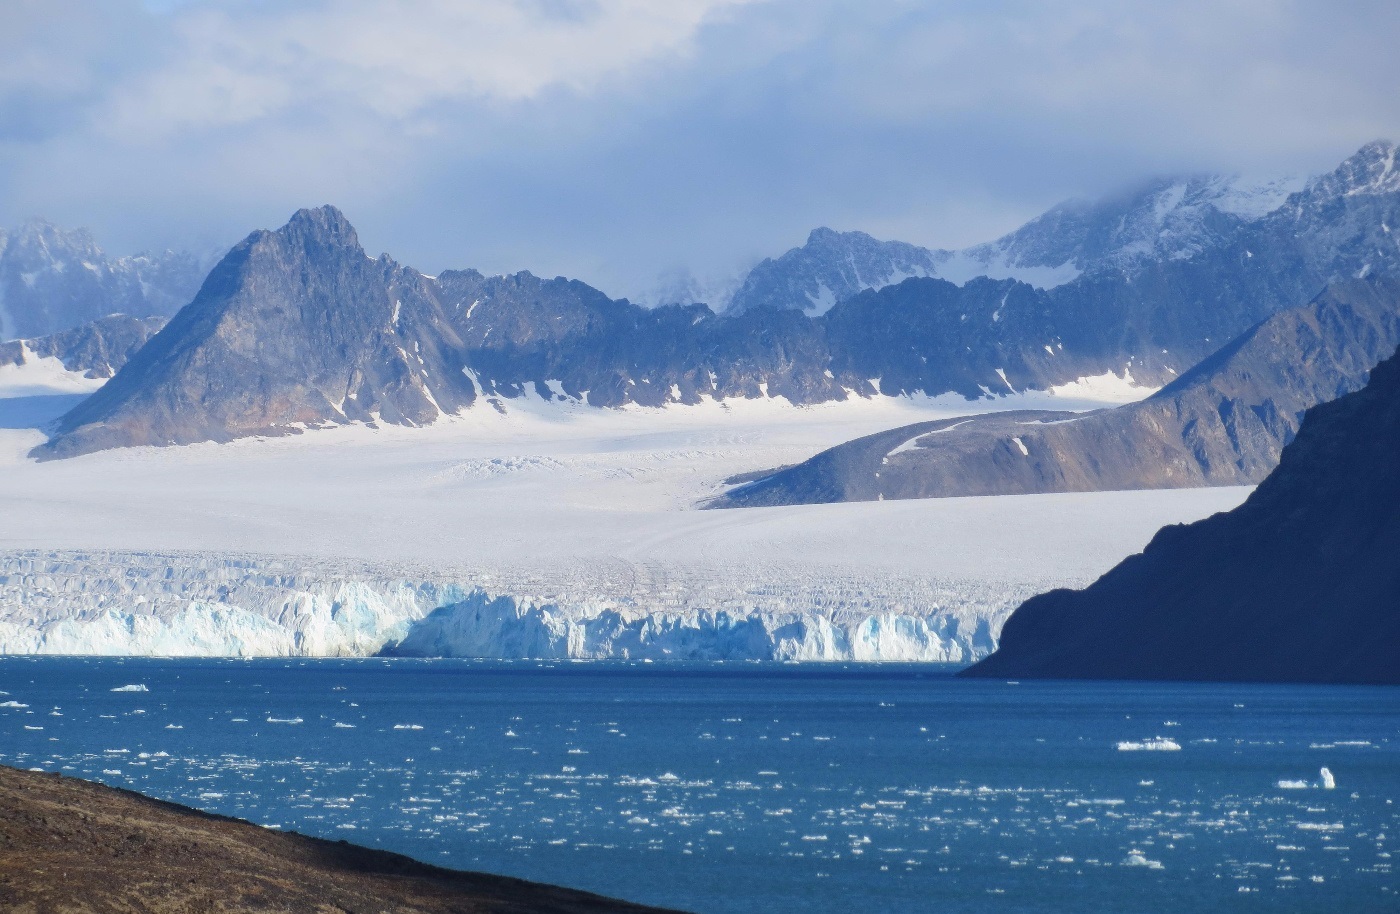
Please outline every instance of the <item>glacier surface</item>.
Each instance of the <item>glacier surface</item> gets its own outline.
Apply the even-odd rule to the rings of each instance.
[[[70,380],[37,363],[0,382],[0,653],[250,656],[369,656],[386,650],[411,655],[574,658],[967,661],[991,651],[1005,616],[1027,596],[1051,587],[1084,584],[1144,544],[1159,527],[1234,507],[1246,489],[1180,490],[822,505],[716,512],[694,510],[732,475],[794,463],[843,440],[920,420],[1026,406],[1093,408],[1150,392],[1111,375],[1048,392],[979,400],[878,397],[801,408],[774,398],[616,411],[522,397],[503,414],[483,407],[421,429],[347,427],[276,439],[107,452],[39,464],[25,456],[73,393]]]

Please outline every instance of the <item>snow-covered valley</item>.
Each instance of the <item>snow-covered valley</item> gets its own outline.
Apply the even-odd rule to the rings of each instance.
[[[505,657],[836,660],[967,660],[990,652],[1004,617],[1028,595],[1054,586],[1083,585],[1144,544],[1158,528],[1236,506],[1247,489],[1205,489],[840,504],[720,511],[695,510],[728,476],[796,462],[852,437],[924,419],[1027,406],[1086,409],[1147,394],[1109,377],[1058,390],[975,402],[881,397],[798,408],[777,399],[733,400],[687,407],[604,409],[528,398],[507,402],[504,415],[485,404],[425,428],[353,426],[284,437],[170,448],[134,448],[39,464],[25,455],[45,437],[37,428],[71,406],[78,388],[49,364],[7,369],[0,381],[0,652],[192,655],[367,655],[392,646],[409,654]]]

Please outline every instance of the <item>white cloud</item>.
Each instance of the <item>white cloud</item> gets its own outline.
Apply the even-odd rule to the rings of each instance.
[[[174,13],[177,48],[171,59],[115,94],[107,127],[120,135],[150,137],[184,130],[241,125],[300,109],[359,107],[389,121],[411,119],[437,104],[470,99],[515,103],[558,89],[584,93],[640,64],[687,55],[697,30],[714,17],[753,0],[355,0],[228,8],[191,7]]]
[[[8,0],[0,3],[0,226],[33,213],[92,228],[115,250],[235,240],[252,228],[274,226],[299,206],[331,202],[343,206],[368,244],[432,272],[455,265],[576,275],[618,295],[642,292],[662,270],[678,285],[689,271],[703,283],[797,243],[821,223],[939,247],[983,241],[1069,195],[1098,193],[1153,174],[1188,170],[1307,171],[1325,168],[1376,135],[1400,139],[1399,5],[1392,0],[1075,0],[458,0]]]

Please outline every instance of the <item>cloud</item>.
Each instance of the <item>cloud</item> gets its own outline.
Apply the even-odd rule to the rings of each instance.
[[[555,88],[587,93],[605,80],[644,62],[684,54],[697,29],[708,19],[752,0],[477,0],[341,0],[315,3],[290,0],[250,15],[246,8],[193,6],[177,11],[178,51],[142,79],[116,91],[107,127],[122,136],[162,137],[176,131],[248,124],[294,111],[326,106],[362,109],[389,122],[411,120],[439,103],[468,99],[518,102]]]
[[[1390,46],[1400,30],[1400,4],[1361,0],[1342,5],[1311,0],[1082,0],[1074,4],[1016,0],[763,0],[385,0],[158,0],[13,0],[0,11],[0,225],[33,212],[92,227],[116,249],[233,241],[254,227],[276,225],[298,206],[332,201],[344,207],[368,243],[431,271],[455,265],[577,275],[619,295],[645,292],[660,276],[674,288],[721,282],[758,257],[779,253],[820,223],[933,245],[961,245],[991,238],[1066,196],[1099,193],[1154,174],[1196,170],[1305,171],[1324,169],[1375,135],[1400,138],[1400,58]]]

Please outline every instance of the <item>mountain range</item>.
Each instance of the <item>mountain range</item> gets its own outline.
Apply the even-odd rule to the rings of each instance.
[[[1028,600],[1005,622],[998,650],[963,675],[1017,679],[1029,677],[1379,683],[1400,683],[1400,460],[1400,354],[1377,366],[1365,388],[1309,410],[1295,440],[1284,449],[1279,465],[1240,507],[1189,525],[1165,526],[1141,553],[1128,558],[1083,591],[1055,590]]]
[[[137,317],[170,316],[190,301],[213,262],[213,257],[173,251],[115,258],[106,255],[87,230],[64,231],[45,221],[34,218],[12,232],[0,230],[0,341],[47,336],[117,312]]]
[[[1374,277],[1336,282],[1306,306],[1282,311],[1260,322],[1151,397],[1133,404],[1086,414],[1048,411],[1018,411],[916,423],[838,445],[796,466],[753,478],[710,503],[715,508],[890,499],[1255,484],[1268,474],[1296,432],[1305,410],[1363,386],[1373,366],[1400,346],[1400,281]]]
[[[926,275],[854,294],[815,317],[798,308],[742,302],[720,315],[702,304],[643,308],[572,280],[448,271],[430,278],[387,257],[369,258],[342,214],[330,207],[298,212],[283,229],[250,234],[215,267],[191,302],[99,392],[66,416],[38,457],[70,456],[113,446],[187,443],[358,421],[419,425],[484,401],[500,408],[526,393],[605,406],[686,404],[710,398],[773,396],[803,404],[881,394],[959,394],[971,398],[1053,386],[1110,372],[1153,386],[1168,383],[1258,321],[1309,301],[1338,279],[1394,274],[1400,258],[1388,226],[1400,223],[1400,177],[1392,143],[1370,143],[1334,171],[1277,201],[1261,191],[1232,198],[1229,182],[1173,184],[1132,198],[1132,206],[1164,213],[1156,224],[1205,225],[1205,234],[1131,229],[1132,219],[1105,235],[1102,212],[1090,206],[1053,211],[997,250],[1026,264],[1051,262],[1066,251],[1077,277],[1048,289],[1011,279],[974,278],[961,285]],[[837,233],[817,233],[830,267],[841,257]],[[923,269],[915,248],[904,246],[901,270]],[[1077,233],[1051,230],[1050,224],[1078,225]],[[1044,246],[1057,239],[1067,244],[1051,255]],[[1143,237],[1156,237],[1155,248],[1138,250]]]
[[[1086,273],[1130,273],[1153,261],[1186,259],[1224,243],[1284,204],[1290,194],[1305,189],[1306,181],[1293,177],[1258,180],[1208,175],[1156,179],[1099,200],[1073,200],[1059,205],[1000,239],[959,251],[933,250],[895,241],[880,241],[862,232],[837,232],[825,227],[814,230],[805,244],[775,259],[765,259],[751,271],[729,301],[730,312],[759,308],[794,308],[810,314],[823,314],[838,302],[864,291],[882,288],[912,277],[940,277],[960,285],[975,277],[1014,278],[1040,288],[1053,288]]]

